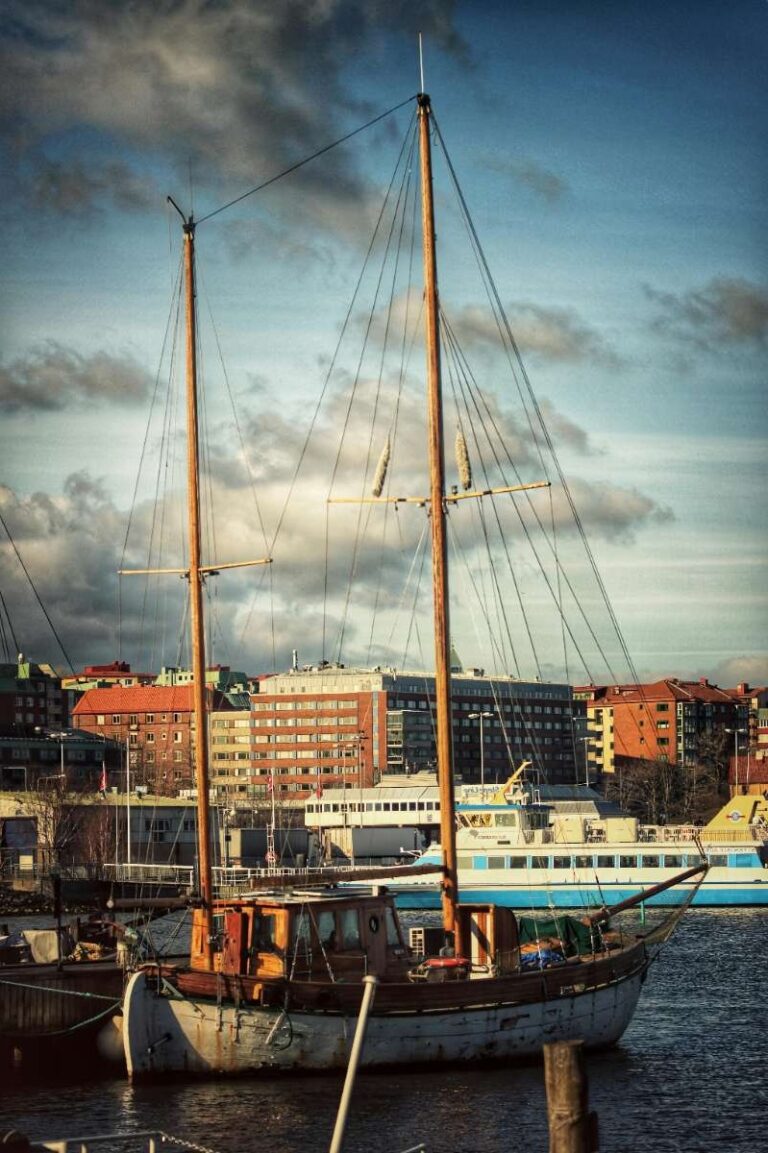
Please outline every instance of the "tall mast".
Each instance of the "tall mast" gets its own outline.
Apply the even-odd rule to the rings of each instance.
[[[451,713],[450,642],[445,504],[445,475],[439,331],[439,323],[430,132],[431,106],[429,96],[423,93],[418,95],[426,330],[429,461],[430,475],[430,501],[435,659],[436,731],[438,777],[441,812],[441,842],[443,849],[444,874],[441,893],[444,931],[453,934],[457,953],[461,952],[457,911],[458,897]]]
[[[195,225],[191,216],[184,222],[184,255],[186,303],[187,480],[190,602],[192,635],[192,666],[195,727],[195,764],[196,770],[198,862],[204,938],[203,945],[206,968],[212,968],[212,874],[209,835],[209,793],[207,715],[205,705],[205,654],[200,529],[199,439],[197,377],[196,296],[194,250]]]

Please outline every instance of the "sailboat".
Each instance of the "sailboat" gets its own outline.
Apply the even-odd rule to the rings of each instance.
[[[263,1071],[304,1073],[345,1068],[367,979],[376,983],[361,1066],[368,1068],[514,1058],[538,1054],[545,1042],[577,1039],[592,1047],[615,1044],[630,1022],[655,951],[670,935],[691,897],[648,933],[626,935],[610,930],[611,910],[602,907],[555,930],[561,948],[539,949],[539,967],[531,971],[528,950],[513,910],[489,905],[459,905],[452,763],[450,644],[445,506],[451,498],[445,484],[430,123],[432,112],[428,95],[417,97],[421,179],[427,361],[430,492],[428,500],[432,538],[437,754],[441,807],[441,901],[444,943],[436,956],[414,954],[400,922],[392,893],[386,887],[302,888],[302,880],[268,876],[264,889],[231,900],[213,899],[208,831],[208,784],[201,584],[207,570],[201,563],[198,518],[195,351],[194,220],[184,220],[187,314],[191,612],[197,711],[196,755],[200,894],[193,913],[190,961],[182,966],[154,962],[138,970],[128,982],[123,1009],[123,1037],[128,1073],[133,1078],[171,1074],[233,1075]],[[669,881],[669,885],[704,876],[704,862]]]

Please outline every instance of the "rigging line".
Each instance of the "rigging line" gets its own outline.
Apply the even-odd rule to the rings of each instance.
[[[218,331],[207,292],[205,292],[205,299],[221,366],[231,411],[240,447],[256,509],[259,527],[261,532],[265,550],[267,546],[267,538],[257,491],[255,479],[247,454],[245,439],[237,411]]]
[[[331,143],[246,192],[204,216],[197,221],[197,226],[207,221],[304,166],[381,121],[410,103],[416,98],[415,94],[405,100]]]
[[[345,316],[339,338],[332,358],[323,381],[322,387],[311,418],[285,500],[281,509],[276,528],[268,549],[268,554],[273,555],[276,543],[282,528],[286,512],[289,506],[301,469],[311,439],[337,362],[344,336],[347,330],[362,282],[369,257],[376,239],[379,225],[377,221],[352,297]],[[325,617],[324,615],[323,630],[323,657],[325,650]],[[253,609],[252,605],[245,626],[249,624]],[[404,137],[404,144],[410,134],[410,125]],[[383,214],[386,196],[378,218]]]
[[[398,260],[394,266],[387,320],[388,329],[392,312],[400,253],[402,249],[408,202],[412,186],[413,160],[417,136],[414,132],[411,141],[411,147],[406,163],[406,179],[403,198],[403,209],[400,220],[400,234],[397,247]],[[389,502],[385,502],[382,523],[377,582],[369,633],[367,663],[370,664],[374,630],[384,578],[384,550],[391,511]],[[403,320],[397,390],[395,398],[393,418],[390,427],[390,438],[394,445],[396,438],[400,405],[405,376],[405,366],[408,316],[410,305],[410,292],[406,297],[406,314]],[[406,282],[410,287],[410,274],[412,270],[414,235],[411,228],[411,242],[408,265],[408,278]],[[387,496],[391,495],[393,469],[391,461],[386,480]],[[385,350],[383,346],[380,368],[380,378],[383,371]],[[400,521],[396,520],[399,536],[402,525]],[[412,221],[415,201],[415,195],[412,204]],[[369,515],[373,511],[371,505]]]
[[[458,195],[465,212],[467,222],[477,243],[478,254],[484,268],[508,338],[516,359],[530,399],[573,516],[588,560],[624,657],[635,680],[639,679],[608,593],[599,571],[582,522],[562,469],[516,341],[505,313],[480,242],[470,216],[453,167],[436,123],[436,129]]]
[[[468,395],[487,438],[491,453],[505,480],[504,470],[490,436],[477,398],[482,398],[487,411],[488,406],[467,362],[462,353],[451,324],[443,313],[443,329],[446,341],[464,372]],[[539,677],[541,672],[539,659],[522,597],[522,593],[502,526],[496,501],[492,499],[491,504],[508,570],[528,638],[531,651]],[[467,417],[487,488],[491,486],[491,480],[471,415],[471,411],[467,408]],[[513,506],[524,533],[528,538],[527,528],[521,515],[518,503],[510,493]],[[504,617],[505,627],[511,643],[511,630],[502,597],[500,603]],[[511,460],[516,480],[522,484],[522,478]],[[502,441],[500,430],[492,423],[493,430]],[[519,666],[513,649],[515,667],[519,676]]]
[[[38,604],[41,609],[50,628],[69,667],[70,671],[74,674],[75,670],[69,656],[48,612],[40,596],[30,573],[16,545],[7,523],[0,512],[0,521],[7,535],[10,544],[33,592]]]
[[[497,611],[501,613],[504,625],[504,633],[510,645],[513,664],[516,674],[521,675],[511,630],[493,559],[488,530],[484,504],[480,502],[478,508],[471,511],[477,517],[485,544],[485,550],[489,564],[491,579],[494,588]],[[443,314],[444,349],[446,354],[446,362],[449,366],[451,386],[460,426],[463,431],[463,423],[461,419],[461,405],[457,394],[455,377],[460,367],[460,361],[454,333]],[[465,372],[461,389],[463,404],[476,452],[480,461],[487,488],[491,486],[491,481],[467,401],[467,391],[471,394],[471,373]],[[538,669],[538,661],[517,579],[507,550],[507,561],[521,616],[527,630],[534,659]],[[491,501],[502,547],[507,548],[495,500]],[[490,612],[486,609],[486,613],[490,635]],[[483,600],[488,595],[484,592]],[[482,578],[483,587],[486,581]]]
[[[393,208],[389,231],[386,241],[378,280],[355,378],[351,400],[348,410],[349,415],[360,381],[360,375],[374,321],[376,305],[390,254],[394,251],[394,256],[385,328],[383,336],[365,464],[363,471],[361,496],[365,496],[371,461],[375,429],[383,383],[384,369],[393,317],[394,303],[405,219],[405,208],[412,175],[411,163],[406,163]],[[355,543],[339,637],[337,660],[341,659],[349,602],[360,556],[362,541],[374,512],[374,505],[366,505],[361,501],[358,511]],[[409,161],[412,161],[416,133],[412,137]],[[400,226],[397,244],[392,244],[398,222]],[[345,436],[348,421],[344,422],[342,441]],[[402,151],[398,165],[403,155]]]
[[[589,665],[563,610],[562,603],[556,594],[528,527],[523,518],[517,501],[511,496],[512,503],[524,534],[548,591],[581,660],[587,675],[591,676]],[[611,674],[615,676],[609,659],[598,639],[566,571],[553,550],[552,543],[539,516],[535,505],[529,493],[525,492],[523,495],[541,533],[544,541],[552,552],[556,563],[578,609],[587,630]],[[517,480],[521,482],[521,476],[509,453],[505,440],[487,401],[481,390],[475,386],[476,395],[482,403],[482,407],[491,426],[504,450],[504,454]],[[491,442],[491,450],[497,465],[503,471],[503,465],[495,448]],[[478,409],[478,414],[482,422],[483,418]]]
[[[0,590],[0,604],[2,607],[2,622],[3,646],[7,656],[10,658],[10,654],[7,646],[6,627],[10,633],[11,639],[13,642],[13,650],[16,655],[21,651],[20,646],[15,633],[13,625],[3,593]]]
[[[399,615],[403,611],[405,599],[414,576],[414,571],[423,549],[427,531],[428,523],[425,517],[422,531],[413,554],[407,575],[401,591],[399,602],[394,613],[389,635],[386,642],[387,651],[392,649],[395,629],[397,625]]]

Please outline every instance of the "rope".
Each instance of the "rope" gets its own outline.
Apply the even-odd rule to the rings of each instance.
[[[198,226],[250,196],[276,182],[372,126],[389,116],[411,102],[415,98],[411,96],[405,100],[340,138],[272,177],[204,216],[197,221]]]
[[[193,1151],[193,1153],[217,1153],[217,1151],[204,1145],[192,1142],[186,1139],[176,1137],[159,1130],[156,1135],[160,1138],[162,1142],[179,1146],[185,1149]]]
[[[65,995],[91,999],[108,1001],[113,1002],[115,998],[109,995],[99,994],[33,984],[16,981],[0,979],[0,985],[22,988],[43,992],[58,993]]]
[[[118,999],[105,1009],[91,1017],[63,1029],[38,1032],[6,1032],[5,1036],[12,1039],[27,1040],[42,1038],[51,1038],[71,1034],[103,1019],[120,1008],[122,1000]]]

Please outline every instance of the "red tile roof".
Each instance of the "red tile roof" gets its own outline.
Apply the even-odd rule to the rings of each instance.
[[[79,716],[94,714],[156,712],[193,712],[193,685],[175,686],[140,685],[130,686],[116,686],[92,689],[85,692],[73,709],[73,714]],[[221,692],[215,692],[212,707],[219,709],[228,707],[228,703]],[[210,701],[210,689],[207,695]]]

